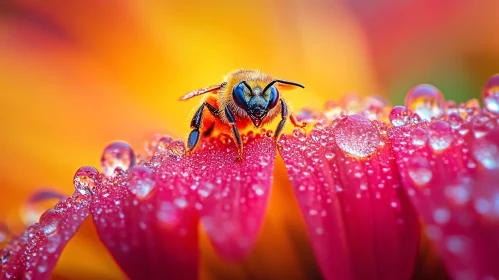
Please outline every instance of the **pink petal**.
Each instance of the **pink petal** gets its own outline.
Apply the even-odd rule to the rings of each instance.
[[[224,258],[232,260],[240,260],[248,256],[256,241],[262,226],[268,203],[273,174],[276,151],[271,137],[259,135],[253,138],[251,133],[245,144],[243,161],[235,161],[236,151],[226,137],[221,139],[226,143],[214,141],[206,145],[188,159],[193,186],[197,191],[202,208],[200,212],[204,228],[217,252]]]
[[[484,113],[479,109],[470,109],[463,113],[466,120],[462,120],[460,115],[451,114],[429,123],[411,124],[401,127],[391,129],[389,133],[396,156],[403,184],[416,208],[426,224],[426,234],[437,246],[446,266],[454,279],[499,279],[499,269],[497,258],[499,251],[499,135],[498,118]],[[414,139],[425,139],[421,143]],[[448,126],[454,127],[449,133]]]
[[[186,201],[186,188],[171,169],[166,168],[155,173],[157,180],[152,182],[154,188],[148,196],[136,195],[129,190],[130,186],[136,183],[133,178],[129,178],[127,174],[119,174],[96,188],[91,207],[94,223],[101,239],[122,269],[132,279],[197,279],[198,273],[198,216],[192,205],[177,203],[182,200]]]
[[[40,219],[40,222],[28,227],[22,235],[14,238],[0,254],[2,262],[2,270],[1,279],[49,279],[59,257],[67,243],[77,230],[89,214],[89,203],[86,197],[76,192],[72,196],[61,201],[52,209],[45,212]]]
[[[268,203],[276,153],[271,134],[267,133],[254,136],[252,132],[247,135],[243,136],[244,148],[244,158],[240,161],[236,160],[237,153],[231,138],[223,135],[215,139],[206,140],[191,156],[182,157],[179,161],[173,163],[163,162],[161,169],[176,168],[174,172],[183,188],[187,188],[194,194],[188,199],[188,203],[195,199],[195,207],[199,210],[204,229],[216,251],[224,258],[231,260],[240,260],[248,256],[255,244],[262,226]]]
[[[401,187],[389,141],[384,133],[384,128],[374,126],[366,118],[359,115],[354,115],[342,120],[338,119],[333,125],[318,124],[308,136],[296,130],[293,136],[282,135],[280,152],[284,160],[310,234],[310,239],[325,279],[408,279],[414,267],[419,243],[419,225],[414,211]],[[347,154],[344,150],[359,154],[362,158]],[[371,156],[364,156],[371,151],[375,150]],[[384,143],[378,148],[379,140]]]
[[[118,263],[131,279],[196,279],[198,275],[198,224],[200,215],[206,231],[214,247],[223,257],[236,260],[246,257],[254,246],[263,222],[270,191],[275,153],[275,148],[270,137],[259,135],[255,137],[251,136],[245,139],[244,159],[240,162],[236,160],[236,151],[230,139],[224,136],[204,143],[191,155],[183,156],[183,148],[179,142],[168,142],[161,146],[162,152],[157,152],[149,161],[143,162],[126,173],[119,173],[111,178],[106,179],[96,189],[91,209],[100,237]]]

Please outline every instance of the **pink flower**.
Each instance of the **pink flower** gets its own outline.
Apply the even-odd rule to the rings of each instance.
[[[296,129],[291,135],[283,135],[277,144],[309,232],[309,238],[324,279],[409,279],[415,271],[422,231],[431,239],[450,274],[454,279],[499,279],[497,260],[499,244],[499,153],[498,76],[494,76],[483,91],[486,108],[480,108],[474,100],[459,106],[445,100],[437,89],[428,85],[417,86],[407,94],[405,107],[395,107],[390,110],[382,100],[375,98],[360,99],[351,97],[340,103],[327,103],[324,112],[302,111],[301,118],[310,123],[307,131]],[[236,152],[231,139],[223,135],[215,139],[205,139],[198,151],[185,156],[183,143],[167,137],[156,139],[135,165],[135,152],[125,143],[114,143],[106,148],[102,157],[103,174],[91,167],[82,167],[75,174],[75,193],[44,213],[39,222],[31,226],[21,235],[13,238],[1,252],[2,279],[48,279],[64,247],[87,216],[91,215],[101,239],[127,276],[133,279],[197,279],[199,263],[198,228],[201,224],[217,253],[225,259],[232,261],[242,261],[248,256],[257,241],[270,195],[276,151],[270,130],[244,136],[245,149],[243,162],[235,161]],[[425,223],[421,231],[419,217]]]

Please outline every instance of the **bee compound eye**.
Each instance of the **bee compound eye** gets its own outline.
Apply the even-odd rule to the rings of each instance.
[[[277,89],[273,85],[269,90],[269,95],[268,104],[267,108],[270,109],[274,108],[277,104],[279,100],[279,93]]]
[[[237,106],[245,110],[247,109],[248,105],[247,101],[245,97],[244,90],[244,86],[245,88],[244,82],[240,82],[238,85],[233,88],[232,95],[234,102]]]

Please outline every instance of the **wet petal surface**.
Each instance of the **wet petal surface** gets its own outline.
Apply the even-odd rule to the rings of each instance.
[[[198,220],[196,212],[192,205],[179,205],[174,202],[186,198],[185,186],[179,183],[170,170],[165,170],[162,174],[155,174],[157,178],[165,175],[164,179],[152,181],[156,184],[154,192],[148,197],[138,196],[131,191],[139,183],[135,177],[130,177],[126,174],[117,174],[111,179],[95,189],[95,193],[91,208],[94,222],[101,239],[126,274],[132,279],[197,279],[198,251]]]
[[[270,137],[260,135],[254,136],[250,135],[245,141],[244,159],[236,162],[236,152],[229,138],[223,136],[204,143],[192,155],[184,156],[183,143],[176,141],[161,144],[160,152],[155,153],[150,160],[141,162],[135,167],[126,172],[116,169],[112,177],[106,177],[101,185],[94,189],[95,194],[92,204],[92,214],[101,239],[128,276],[133,279],[197,279],[199,255],[198,248],[198,226],[201,221],[216,251],[225,259],[240,260],[246,257],[254,246],[262,225],[270,192],[275,154],[275,148]]]
[[[425,233],[437,246],[446,266],[454,279],[499,279],[499,270],[497,264],[497,256],[499,248],[499,167],[497,159],[499,154],[499,127],[497,117],[481,109],[463,106],[449,112],[438,120],[408,125],[391,129],[389,134],[392,141],[403,184],[418,212],[426,224]],[[426,141],[413,141],[418,138]]]
[[[336,119],[333,123],[319,124],[307,135],[297,130],[292,136],[282,136],[280,152],[285,161],[290,178],[308,228],[311,241],[325,279],[408,279],[414,267],[419,241],[419,225],[414,211],[401,187],[394,159],[386,133],[386,129],[377,123],[371,123],[367,118],[360,115],[352,115],[349,121],[342,118]],[[364,133],[363,137],[355,137],[361,129]],[[364,151],[357,154],[357,150]]]
[[[192,188],[196,190],[199,200],[200,212],[203,226],[210,239],[213,246],[222,257],[232,260],[242,260],[249,254],[255,243],[262,226],[268,203],[273,176],[274,162],[276,154],[275,147],[270,137],[259,135],[253,139],[249,139],[246,144],[244,157],[241,162],[234,161],[235,153],[230,142],[227,149],[227,143],[215,141],[204,147],[190,158],[188,163],[191,167],[191,174],[194,184]],[[250,134],[250,138],[254,137]]]
[[[88,197],[81,195],[77,191],[73,196],[62,200],[52,209],[46,211],[40,218],[39,222],[27,228],[23,234],[14,238],[10,242],[0,253],[1,264],[2,270],[1,279],[49,279],[52,271],[63,249],[89,214],[89,205]]]

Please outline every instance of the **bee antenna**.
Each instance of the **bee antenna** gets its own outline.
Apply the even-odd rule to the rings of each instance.
[[[280,83],[290,85],[297,86],[303,88],[304,88],[304,86],[298,83],[282,80],[274,80],[268,84],[264,89],[262,92],[264,92],[277,82]]]
[[[242,82],[249,90],[252,95],[253,93],[251,87],[248,85],[246,81],[242,81]]]
[[[296,86],[303,88],[304,88],[304,86],[298,83],[293,82],[289,81],[281,80],[276,80],[272,82],[278,82],[284,84]]]
[[[265,93],[266,91],[267,90],[274,84],[277,82],[279,82],[279,80],[274,80],[272,81],[263,89],[262,93]]]

